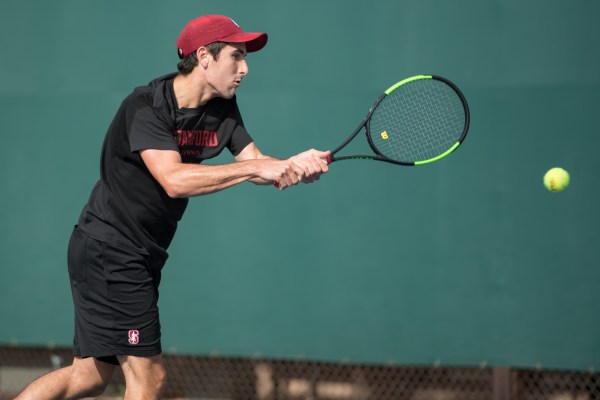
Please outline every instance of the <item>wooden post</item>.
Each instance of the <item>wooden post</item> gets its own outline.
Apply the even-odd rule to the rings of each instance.
[[[493,400],[514,400],[512,394],[511,369],[506,367],[495,367],[493,370]]]

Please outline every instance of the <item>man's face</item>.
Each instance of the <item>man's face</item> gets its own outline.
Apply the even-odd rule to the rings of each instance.
[[[245,59],[247,53],[245,43],[230,43],[225,46],[218,55],[217,60],[213,60],[212,56],[208,55],[208,66],[206,70],[206,75],[207,81],[214,92],[215,96],[229,99],[233,97],[243,78],[248,72],[248,66]]]

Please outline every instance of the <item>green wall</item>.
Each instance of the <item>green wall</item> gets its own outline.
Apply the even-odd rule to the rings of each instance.
[[[472,109],[471,131],[464,146],[440,163],[413,168],[358,161],[337,162],[318,184],[283,191],[247,184],[207,197],[192,200],[170,251],[172,257],[164,271],[161,298],[164,349],[171,352],[232,355],[254,355],[373,363],[534,366],[588,370],[600,368],[600,297],[598,156],[600,116],[600,2],[589,0],[528,0],[301,1],[66,1],[3,0],[0,6],[0,110],[3,144],[0,149],[2,239],[0,243],[0,343],[70,345],[72,338],[72,309],[66,271],[66,247],[70,232],[99,174],[98,158],[105,130],[122,99],[135,87],[176,68],[175,38],[188,20],[205,13],[229,14],[246,30],[268,31],[271,40],[263,52],[249,55],[250,74],[237,95],[247,127],[264,153],[284,157],[311,147],[332,149],[358,124],[376,97],[397,80],[425,72],[446,76],[463,89]],[[559,165],[571,172],[572,185],[560,195],[547,192],[541,184],[545,170]]]

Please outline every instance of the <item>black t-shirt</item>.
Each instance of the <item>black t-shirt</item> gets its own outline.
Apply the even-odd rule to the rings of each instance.
[[[138,152],[144,149],[174,150],[179,152],[184,163],[198,163],[218,155],[225,147],[235,156],[253,141],[245,129],[235,98],[229,100],[220,98],[211,99],[205,106],[195,109],[177,109],[173,91],[173,74],[157,79],[145,87],[138,88],[124,100],[106,134],[101,157],[101,175],[78,221],[79,228],[95,239],[149,255],[152,268],[161,268],[167,257],[166,251],[175,233],[178,224],[187,206],[188,198],[171,199],[159,183],[153,178]]]

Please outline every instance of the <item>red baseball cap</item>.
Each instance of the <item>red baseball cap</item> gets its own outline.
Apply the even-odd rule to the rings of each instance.
[[[178,55],[182,60],[199,48],[218,41],[229,43],[246,43],[246,48],[247,52],[254,52],[260,50],[266,45],[268,38],[267,33],[257,33],[243,32],[241,28],[231,18],[221,15],[205,15],[197,18],[189,22],[182,31],[177,39]]]

